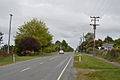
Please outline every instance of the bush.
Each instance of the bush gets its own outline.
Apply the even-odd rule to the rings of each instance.
[[[120,57],[120,49],[111,49],[113,50],[108,50],[107,56],[111,57],[112,58],[116,58]]]
[[[47,53],[51,53],[53,51],[51,47],[46,47],[48,48],[44,48],[43,52]]]
[[[11,52],[9,53],[2,51],[0,51],[0,55],[5,56],[9,56],[14,54],[16,53]]]

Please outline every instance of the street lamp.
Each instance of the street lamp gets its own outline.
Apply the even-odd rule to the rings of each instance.
[[[10,52],[10,42],[11,32],[11,28],[12,18],[13,14],[10,14],[10,18],[9,27],[9,31],[8,44],[8,50],[7,51],[9,55]],[[13,62],[15,62],[15,54],[13,52]]]
[[[9,31],[8,44],[8,50],[7,51],[9,55],[10,51],[10,47],[9,49],[10,45],[10,38],[11,32],[11,28],[12,16],[14,15],[10,14],[10,18],[9,27]]]

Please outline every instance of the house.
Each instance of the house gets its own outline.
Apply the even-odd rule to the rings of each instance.
[[[114,44],[112,44],[106,43],[102,45],[102,49],[103,48],[106,50],[111,50],[113,48]]]

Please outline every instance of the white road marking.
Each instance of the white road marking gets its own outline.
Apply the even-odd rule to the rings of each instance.
[[[45,62],[40,62],[40,64],[43,64]]]
[[[68,58],[66,58],[66,59],[56,66],[56,68],[57,68],[63,65]]]
[[[58,57],[59,56],[56,56],[51,58],[48,60],[52,60]]]
[[[69,64],[72,58],[72,56],[71,56],[68,62],[64,68],[61,73],[57,79],[58,80],[60,80],[61,77]]]
[[[26,68],[20,71],[21,72],[23,72],[30,69],[29,67],[27,68]]]

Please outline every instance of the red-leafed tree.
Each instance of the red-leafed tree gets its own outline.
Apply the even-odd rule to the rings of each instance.
[[[29,50],[30,51],[36,51],[40,49],[40,45],[39,41],[34,38],[30,36],[26,37],[25,37],[21,39],[18,45],[18,47],[20,50],[21,51]]]

